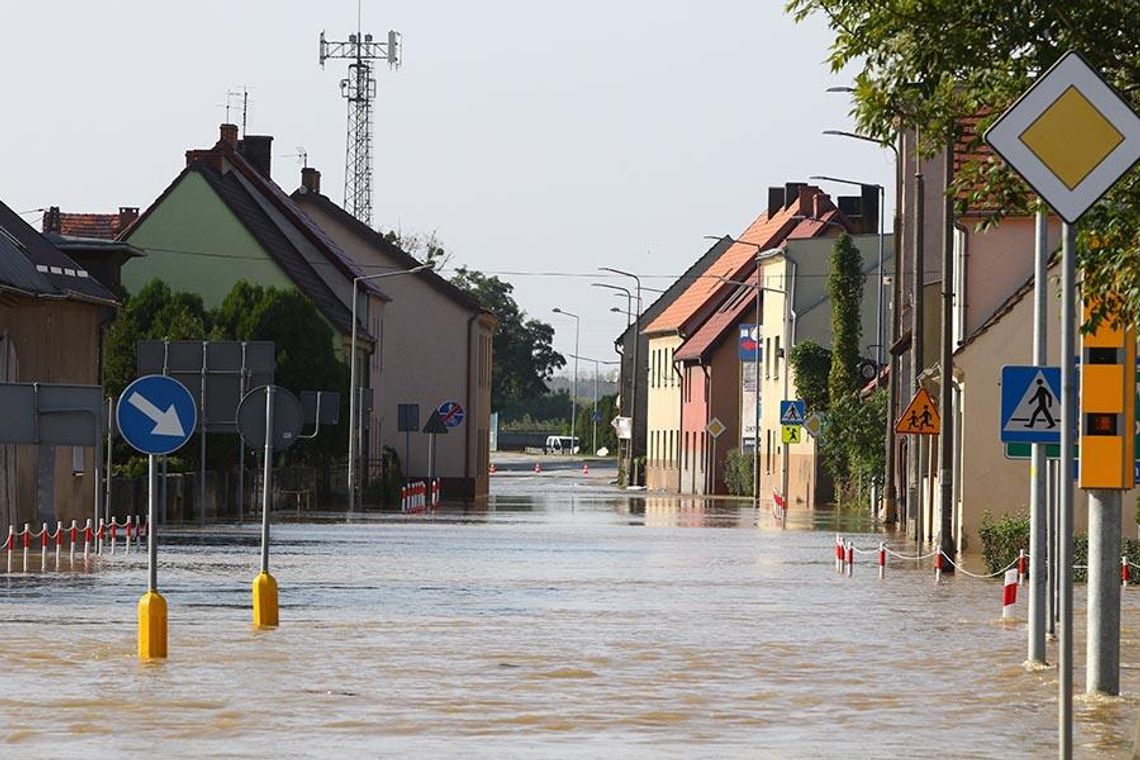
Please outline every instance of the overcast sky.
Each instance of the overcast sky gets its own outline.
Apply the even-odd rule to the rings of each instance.
[[[831,34],[818,19],[798,26],[782,13],[783,0],[580,0],[562,3],[529,0],[364,0],[362,28],[381,40],[391,27],[404,35],[404,65],[395,72],[380,67],[376,109],[374,225],[439,236],[457,264],[506,275],[525,311],[557,326],[556,348],[573,352],[573,320],[551,313],[553,306],[581,315],[581,355],[616,360],[612,343],[626,319],[608,310],[620,300],[591,285],[598,266],[612,266],[650,275],[644,284],[663,287],[705,250],[704,235],[740,232],[764,207],[767,186],[827,174],[892,185],[891,153],[869,144],[819,135],[822,128],[850,129],[848,96],[824,91],[849,79],[831,74],[825,61]],[[323,174],[323,190],[338,203],[342,200],[346,107],[339,90],[345,62],[318,63],[318,33],[342,40],[356,28],[356,0],[196,0],[192,4],[134,0],[40,2],[5,6],[6,113],[0,125],[3,166],[0,198],[20,212],[57,204],[68,211],[111,211],[122,205],[148,206],[184,165],[184,150],[214,144],[229,89],[250,87],[249,132],[274,135],[274,179],[289,192],[299,185],[298,145]]]

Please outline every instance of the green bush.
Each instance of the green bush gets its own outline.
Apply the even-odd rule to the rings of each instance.
[[[1020,550],[1029,553],[1029,516],[1023,512],[1005,515],[995,521],[987,510],[983,515],[979,534],[982,546],[982,553],[987,573],[994,573],[1006,567],[1016,559]],[[1076,534],[1073,540],[1073,577],[1075,582],[1085,582],[1087,578],[1088,550],[1088,534]],[[1122,543],[1121,552],[1130,562],[1140,564],[1140,539],[1125,539]]]
[[[746,496],[752,494],[753,482],[753,457],[735,447],[726,453],[724,462],[723,479],[729,494],[737,496]]]

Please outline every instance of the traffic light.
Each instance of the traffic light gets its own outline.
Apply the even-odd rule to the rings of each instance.
[[[1079,486],[1084,489],[1109,489],[1130,490],[1134,487],[1136,368],[1136,335],[1133,327],[1112,326],[1106,317],[1096,331],[1081,337],[1080,400],[1080,426]],[[1086,304],[1085,315],[1087,321],[1092,304]]]

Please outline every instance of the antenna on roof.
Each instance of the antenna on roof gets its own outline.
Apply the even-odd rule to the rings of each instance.
[[[304,168],[308,168],[307,159],[307,152],[303,146],[299,146],[296,148],[297,152],[293,154],[285,154],[285,157],[290,157],[297,158],[299,163]]]
[[[391,68],[399,67],[402,42],[399,32],[388,31],[387,42],[374,42],[371,34],[361,32],[361,6],[358,0],[358,30],[345,41],[327,41],[322,30],[319,39],[319,62],[322,67],[327,59],[346,59],[350,61],[347,78],[341,80],[341,92],[348,105],[344,199],[343,204],[346,210],[363,223],[372,228],[372,133],[373,121],[372,104],[377,92],[376,81],[372,74],[373,61],[386,60]]]
[[[240,91],[234,90],[228,90],[226,93],[226,123],[231,123],[230,118],[231,103],[232,99],[240,97],[241,119],[241,134],[243,139],[246,134],[247,120],[249,100],[248,97],[248,86],[242,85]]]

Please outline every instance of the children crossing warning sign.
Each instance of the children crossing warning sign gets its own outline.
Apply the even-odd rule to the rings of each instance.
[[[1060,388],[1060,367],[1006,366],[1002,368],[1001,409],[1001,424],[1000,437],[1003,442],[1059,443],[1062,408]]]
[[[941,425],[941,420],[934,401],[925,389],[920,388],[895,425],[896,433],[902,434],[927,435],[936,435],[940,433]]]

